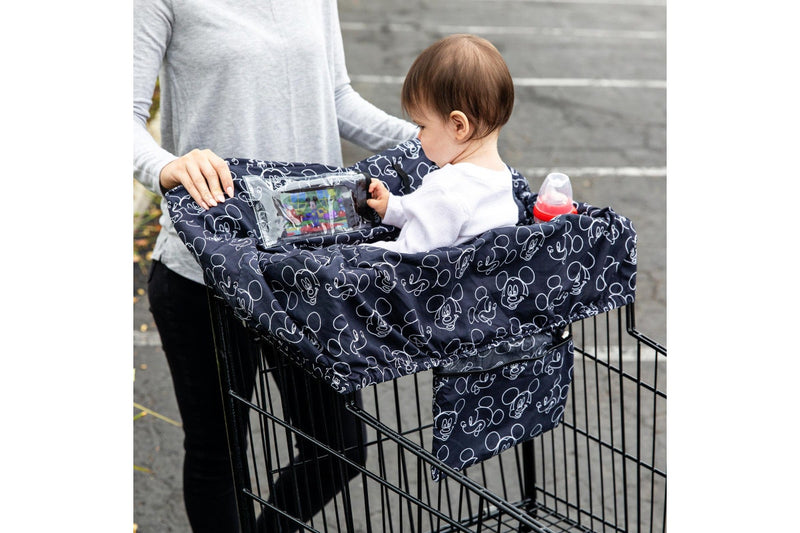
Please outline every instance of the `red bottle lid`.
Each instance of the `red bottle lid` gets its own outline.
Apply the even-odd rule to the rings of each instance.
[[[577,214],[577,208],[574,204],[554,205],[541,204],[538,202],[534,204],[533,211],[533,215],[536,220],[540,222],[546,222],[551,220],[557,216],[564,214]]]

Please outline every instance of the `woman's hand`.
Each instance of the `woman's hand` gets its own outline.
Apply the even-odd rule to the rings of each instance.
[[[389,199],[390,193],[383,184],[383,183],[377,180],[371,180],[369,188],[369,193],[371,194],[371,198],[367,199],[367,205],[376,211],[382,220],[385,215]]]
[[[163,190],[168,190],[179,185],[183,185],[195,201],[205,209],[225,201],[223,190],[227,192],[229,197],[233,197],[234,191],[232,178],[228,166],[224,160],[208,149],[201,150],[195,149],[168,164],[160,171],[160,184]]]

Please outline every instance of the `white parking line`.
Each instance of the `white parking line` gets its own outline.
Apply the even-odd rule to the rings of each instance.
[[[388,30],[394,32],[407,32],[430,31],[443,34],[466,33],[485,35],[507,35],[530,36],[567,37],[653,40],[666,38],[666,32],[662,31],[638,30],[626,30],[571,28],[553,28],[522,26],[491,26],[469,25],[460,26],[452,25],[436,25],[393,23],[384,24],[378,23],[352,22],[341,22],[340,26],[343,31],[365,31]]]
[[[500,2],[507,3],[511,2],[528,3],[563,4],[591,4],[612,5],[633,6],[666,7],[666,0],[470,0],[476,2]]]
[[[575,78],[532,78],[514,78],[514,85],[521,87],[560,87],[564,88],[571,87],[618,88],[666,89],[666,80],[630,79]],[[350,74],[351,82],[373,84],[387,84],[402,85],[405,76],[374,75],[368,75]]]
[[[619,88],[637,88],[666,89],[666,80],[638,79],[567,78],[514,78],[514,84],[523,87],[596,87]]]
[[[575,345],[575,364],[578,364],[579,357],[582,357],[581,350],[585,351],[588,358],[595,358],[600,361],[615,364],[619,364],[620,356],[623,363],[635,363],[638,361],[645,363],[666,363],[666,356],[657,352],[651,348],[643,345],[639,352],[635,347],[625,347],[620,351],[610,351],[604,348],[599,348],[595,349],[592,345],[583,347]]]
[[[654,178],[665,178],[667,173],[666,167],[529,167],[515,169],[522,175],[528,178],[536,176],[544,176],[550,172],[561,172],[571,177],[631,177]]]
[[[133,345],[136,347],[160,347],[161,345],[160,337],[156,331],[150,331],[142,332],[137,330],[133,330]]]

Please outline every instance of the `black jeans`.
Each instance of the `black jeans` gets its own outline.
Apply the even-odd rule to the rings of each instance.
[[[195,533],[236,533],[239,527],[219,383],[206,288],[175,273],[158,261],[153,261],[148,284],[150,306],[168,362],[184,431],[183,495],[189,521]],[[343,397],[293,364],[286,365],[274,350],[264,350],[268,364],[284,369],[277,381],[285,416],[294,426],[328,444],[349,449],[348,457],[362,465],[365,461],[365,450],[358,446],[357,437],[364,434],[357,420],[345,410]],[[315,457],[320,453],[299,441],[295,465],[277,479],[269,502],[306,522],[357,473],[353,468],[341,469],[340,463]],[[266,510],[259,519],[258,528],[262,532],[297,531],[296,527],[276,518],[277,514]],[[246,331],[242,328],[236,334],[241,346],[250,346],[244,358],[256,356]],[[252,394],[254,379],[252,364],[249,372],[245,372],[246,397]],[[330,423],[341,419],[341,433]]]

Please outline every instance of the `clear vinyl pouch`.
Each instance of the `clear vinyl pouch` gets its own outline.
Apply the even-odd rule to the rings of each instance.
[[[379,222],[377,215],[366,203],[370,180],[369,176],[354,172],[324,174],[311,177],[297,176],[270,176],[243,175],[242,179],[252,201],[262,243],[267,247],[280,242],[291,242],[315,237],[369,229]]]

